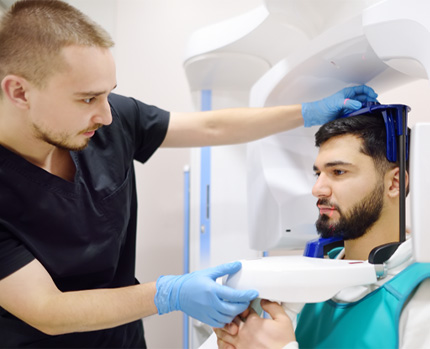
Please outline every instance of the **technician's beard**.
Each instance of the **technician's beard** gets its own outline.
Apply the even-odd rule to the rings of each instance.
[[[35,124],[33,124],[33,130],[36,138],[41,140],[62,150],[78,152],[84,150],[88,145],[90,141],[90,138],[86,139],[80,144],[72,144],[68,139],[68,134],[60,134],[54,135],[50,132],[46,131],[42,128]],[[104,124],[96,124],[92,127],[84,130],[77,134],[83,134],[87,132],[101,128]]]
[[[383,201],[384,185],[381,180],[375,187],[373,191],[359,202],[350,210],[344,214],[338,209],[340,216],[339,221],[334,224],[330,224],[330,217],[324,214],[319,216],[318,220],[316,222],[316,229],[322,238],[339,237],[345,240],[351,240],[356,239],[364,235],[371,226],[380,218],[383,206]]]

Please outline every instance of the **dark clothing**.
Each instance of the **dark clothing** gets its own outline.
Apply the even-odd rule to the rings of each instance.
[[[0,146],[0,279],[10,275],[36,258],[47,270],[60,290],[64,291],[122,287],[136,284],[135,265],[137,202],[133,160],[146,162],[165,139],[169,121],[169,112],[147,105],[133,99],[111,94],[109,98],[113,119],[112,124],[98,130],[84,151],[70,153],[77,169],[73,183],[53,175],[30,163],[18,155]],[[145,347],[141,321],[106,330],[57,336],[48,336],[32,328],[0,308],[0,347],[111,347]]]

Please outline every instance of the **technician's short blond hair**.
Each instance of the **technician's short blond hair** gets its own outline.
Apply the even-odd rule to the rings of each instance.
[[[9,11],[4,14],[0,21],[0,82],[8,75],[12,74],[22,77],[39,87],[43,87],[50,76],[64,68],[65,64],[61,54],[63,48],[72,45],[78,45],[105,48],[111,48],[114,44],[110,36],[104,29],[74,7],[60,0],[22,0],[14,4]]]

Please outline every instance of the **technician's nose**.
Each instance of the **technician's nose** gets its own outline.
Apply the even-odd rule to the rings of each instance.
[[[327,179],[323,173],[321,173],[318,177],[318,178],[312,189],[312,195],[318,198],[326,197],[330,197],[331,195],[331,189],[329,185],[329,183]]]
[[[110,106],[108,102],[107,97],[106,99],[100,106],[96,112],[95,116],[93,118],[93,122],[99,124],[108,125],[112,123],[112,115]]]

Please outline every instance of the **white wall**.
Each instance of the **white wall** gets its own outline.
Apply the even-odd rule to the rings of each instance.
[[[411,128],[415,123],[422,122],[430,122],[430,109],[428,105],[428,101],[430,97],[430,82],[427,80],[420,80],[404,86],[394,89],[379,96],[378,99],[382,104],[405,104],[411,106],[411,112],[408,114],[409,118],[408,124]]]

